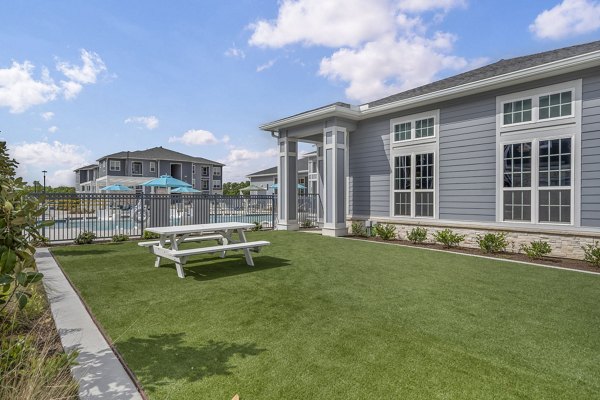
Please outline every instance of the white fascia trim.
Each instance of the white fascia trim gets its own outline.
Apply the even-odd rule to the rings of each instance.
[[[359,120],[389,113],[403,110],[473,94],[484,92],[502,87],[521,83],[532,78],[536,80],[556,75],[563,74],[600,65],[600,51],[595,51],[590,53],[556,61],[465,84],[410,98],[369,108],[359,107],[360,111],[334,105],[299,115],[286,118],[262,125],[258,128],[265,131],[273,131],[300,123],[310,122],[327,117],[341,117],[355,120]]]
[[[288,126],[292,126],[300,122],[303,123],[315,121],[328,117],[340,117],[355,120],[360,120],[360,112],[349,108],[335,105],[332,106],[326,107],[298,115],[286,118],[262,125],[258,128],[264,131],[275,131]]]

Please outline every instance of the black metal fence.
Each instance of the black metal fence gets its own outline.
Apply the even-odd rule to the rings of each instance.
[[[133,237],[142,235],[145,228],[160,226],[173,226],[234,221],[239,222],[258,223],[265,229],[273,229],[277,223],[277,199],[275,195],[259,195],[235,196],[192,194],[126,194],[104,193],[48,193],[43,197],[47,210],[41,219],[55,221],[52,226],[43,228],[43,235],[53,242],[60,241],[73,240],[82,232],[92,232],[99,238],[109,238],[118,234],[128,235]],[[300,225],[307,225],[306,221],[312,221],[316,226],[318,195],[300,195],[298,199],[298,217]]]

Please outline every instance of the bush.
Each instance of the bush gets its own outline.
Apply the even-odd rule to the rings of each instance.
[[[251,231],[259,231],[263,229],[262,223],[255,221],[254,223],[254,227],[251,228]]]
[[[309,219],[305,219],[301,224],[301,227],[304,228],[313,228],[315,225],[313,221]]]
[[[504,252],[508,246],[508,242],[505,233],[489,233],[482,236],[477,234],[477,242],[481,250],[487,253],[495,253]]]
[[[593,245],[589,244],[582,246],[584,253],[584,259],[593,266],[600,268],[600,247],[596,241]]]
[[[383,224],[377,223],[373,228],[376,236],[379,236],[381,239],[386,240],[390,240],[395,238],[396,236],[396,228],[394,225],[390,224]]]
[[[27,195],[23,179],[15,177],[15,170],[18,164],[15,160],[9,158],[5,141],[0,143],[0,275],[0,311],[5,311],[6,307],[15,302],[20,308],[24,308],[32,294],[26,288],[31,284],[42,279],[42,274],[36,271],[36,266],[34,257],[35,249],[32,243],[45,241],[39,231],[41,227],[51,225],[53,221],[38,222],[46,210],[38,199]]]
[[[427,228],[415,227],[411,229],[412,230],[408,233],[407,238],[408,240],[415,244],[422,243],[426,241],[427,237]]]
[[[366,236],[366,231],[365,227],[363,223],[358,221],[354,221],[356,222],[352,222],[351,229],[352,234],[355,236],[359,236],[363,237]]]
[[[112,237],[112,242],[116,242],[114,243],[120,242],[124,242],[129,240],[129,236],[124,234],[117,234],[113,236]]]
[[[465,235],[460,235],[447,228],[441,231],[435,232],[434,237],[435,241],[441,243],[447,248],[456,247],[465,239]]]
[[[544,241],[533,241],[528,245],[522,245],[521,250],[526,254],[528,258],[533,259],[539,259],[551,253],[552,249],[549,243]]]
[[[158,239],[160,236],[161,235],[145,230],[142,235],[142,239],[147,240]]]
[[[96,236],[93,232],[89,231],[84,231],[79,234],[74,241],[74,243],[79,245],[86,244],[91,244],[96,237]]]

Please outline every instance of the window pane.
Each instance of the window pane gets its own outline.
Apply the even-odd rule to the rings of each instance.
[[[565,116],[570,116],[572,113],[572,94],[570,90],[565,92],[553,94],[539,97],[539,118],[542,119],[555,118]]]
[[[410,192],[398,192],[394,194],[394,215],[401,216],[410,216]]]
[[[531,221],[531,192],[527,190],[523,191],[504,191],[503,205],[504,213],[504,220],[525,221]]]
[[[507,145],[504,146],[504,187],[531,187],[531,142],[526,143],[522,143]]]
[[[433,153],[429,153],[425,154],[416,154],[416,170],[415,189],[433,189],[433,177],[434,173],[433,172],[434,162]]]
[[[523,122],[527,122],[531,121],[531,111],[532,103],[531,99],[527,99],[523,100],[520,100],[509,103],[504,104],[504,113],[503,120],[505,125],[510,124]]]
[[[433,217],[433,210],[434,192],[415,192],[415,216],[420,217]]]
[[[434,118],[430,118],[426,119],[415,121],[415,137],[417,138],[433,136],[434,134]]]
[[[565,138],[559,139],[540,141],[539,146],[540,155],[539,158],[539,186],[543,187],[552,186],[571,186],[571,165],[572,161],[571,150],[571,138]]]
[[[570,223],[571,219],[571,190],[539,190],[539,218],[540,222]]]

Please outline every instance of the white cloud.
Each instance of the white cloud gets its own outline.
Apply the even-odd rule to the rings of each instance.
[[[565,37],[588,33],[592,32],[600,28],[600,2],[588,0],[563,0],[561,3],[550,9],[545,10],[537,16],[535,20],[529,27],[530,31],[538,38],[551,39],[560,39]]]
[[[443,14],[453,8],[466,6],[466,0],[376,0],[367,2],[359,0],[284,0],[280,4],[278,16],[274,21],[261,20],[249,27],[254,31],[248,43],[255,46],[278,48],[293,44],[324,46],[334,49],[332,55],[322,58],[318,73],[325,78],[347,84],[346,95],[352,100],[366,101],[425,84],[439,78],[443,72],[459,72],[471,66],[479,66],[484,60],[468,60],[453,53],[453,46],[457,38],[452,33],[442,32],[428,33],[430,26],[440,22]],[[259,72],[273,65],[268,63],[257,68]]]
[[[32,106],[46,103],[55,99],[60,91],[60,89],[51,78],[47,69],[43,68],[39,79],[34,78],[33,73],[35,66],[28,61],[21,63],[13,62],[10,68],[0,69],[0,107],[8,107],[11,113],[19,113],[23,112]]]
[[[278,153],[277,149],[272,148],[262,151],[249,150],[244,148],[232,147],[229,151],[227,157],[219,161],[226,165],[223,173],[226,181],[231,182],[237,182],[247,180],[246,176],[247,174],[271,167],[276,165]]]
[[[261,72],[270,68],[276,63],[276,59],[272,59],[267,62],[263,64],[258,66],[256,69],[257,72]]]
[[[107,70],[106,66],[104,62],[97,53],[88,51],[84,49],[80,49],[80,56],[83,63],[81,66],[73,65],[67,62],[59,62],[57,65],[57,70],[63,73],[70,80],[82,84],[91,84],[96,83],[97,76],[101,73]]]
[[[179,142],[188,145],[208,145],[215,144],[219,143],[219,141],[212,132],[204,130],[187,130],[182,136],[176,137],[174,136],[169,138],[168,143],[174,143]]]
[[[74,176],[73,169],[87,164],[90,157],[90,152],[84,147],[72,144],[64,143],[58,141],[50,142],[38,142],[25,142],[9,147],[10,154],[19,162],[18,173],[31,183],[34,180],[41,180],[41,170],[48,170],[47,184],[53,186],[74,184]]]
[[[321,62],[319,74],[330,79],[348,82],[346,94],[349,98],[365,102],[425,84],[435,80],[440,71],[447,70],[456,72],[481,63],[481,59],[474,63],[450,54],[455,37],[446,33],[437,33],[432,38],[417,37],[403,38],[397,39],[391,35],[369,43],[359,49],[351,49],[345,48],[337,51],[330,57],[324,58]]]
[[[135,116],[129,117],[125,119],[124,123],[129,124],[138,124],[144,126],[146,129],[151,130],[158,128],[159,124],[159,119],[153,115],[148,116]]]
[[[246,57],[245,53],[242,49],[238,48],[234,45],[234,46],[226,50],[224,54],[228,57],[244,59]]]
[[[56,126],[52,126],[48,128],[48,132],[53,133],[55,133],[60,129]]]
[[[254,31],[248,43],[255,46],[278,48],[295,43],[300,43],[308,45],[321,45],[330,47],[355,46],[393,30],[394,11],[389,0],[331,0],[327,1],[317,0],[283,0],[280,6],[277,19],[272,21],[260,20],[249,27]]]
[[[57,70],[64,74],[67,80],[61,80],[58,85],[51,76],[47,68],[42,67],[39,79],[34,76],[35,65],[28,61],[21,63],[14,61],[9,68],[0,68],[0,107],[7,107],[11,113],[21,113],[33,106],[47,103],[54,100],[61,94],[67,99],[74,99],[81,91],[83,86],[95,83],[98,75],[106,70],[106,66],[98,54],[82,49],[81,54],[82,65],[78,66],[65,62],[57,62]]]
[[[43,119],[47,121],[51,120],[54,116],[55,114],[52,112],[43,112],[45,113],[41,113],[40,115]]]
[[[447,11],[453,8],[466,6],[466,0],[399,0],[399,9],[412,12],[421,12],[435,10],[442,10]]]

